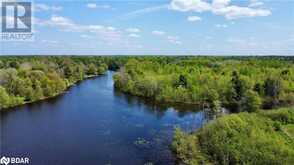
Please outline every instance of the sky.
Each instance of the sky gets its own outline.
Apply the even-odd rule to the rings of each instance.
[[[23,42],[1,41],[1,47],[0,55],[294,55],[294,0],[98,0],[94,1],[78,0],[33,0],[33,14],[34,40]]]

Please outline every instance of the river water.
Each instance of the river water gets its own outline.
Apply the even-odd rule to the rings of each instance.
[[[30,164],[37,165],[130,165],[156,164],[161,165],[177,164],[174,156],[170,150],[170,146],[173,134],[174,127],[180,127],[186,131],[191,131],[200,128],[208,119],[207,115],[202,111],[198,111],[193,107],[188,107],[178,106],[174,108],[162,105],[157,105],[136,97],[132,97],[114,90],[112,78],[113,72],[109,71],[106,75],[86,80],[72,87],[65,93],[55,98],[17,107],[5,112],[1,112],[1,156],[30,157]]]

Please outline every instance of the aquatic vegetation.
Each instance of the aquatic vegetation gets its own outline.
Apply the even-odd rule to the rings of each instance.
[[[134,144],[138,147],[143,148],[150,147],[151,143],[151,142],[146,140],[143,138],[139,137],[139,139],[138,137],[136,141],[134,141]]]

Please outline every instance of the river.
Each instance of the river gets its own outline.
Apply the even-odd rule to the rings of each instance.
[[[112,78],[113,72],[109,72],[105,75],[90,79],[85,80],[72,87],[66,92],[58,97],[42,101],[13,108],[6,112],[1,112],[1,156],[30,157],[30,164],[38,165],[133,165],[154,164],[163,165],[176,164],[176,160],[169,147],[172,139],[174,127],[178,126],[187,131],[191,131],[200,128],[208,119],[207,115],[202,111],[197,111],[197,109],[192,107],[183,107],[179,106],[176,108],[149,103],[145,100],[136,97],[132,97],[114,90]]]

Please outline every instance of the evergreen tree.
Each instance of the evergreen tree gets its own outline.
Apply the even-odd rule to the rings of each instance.
[[[265,96],[267,96],[266,100],[265,107],[271,108],[278,105],[279,103],[279,97],[282,91],[282,84],[280,79],[276,78],[267,78],[264,83],[264,92]]]

